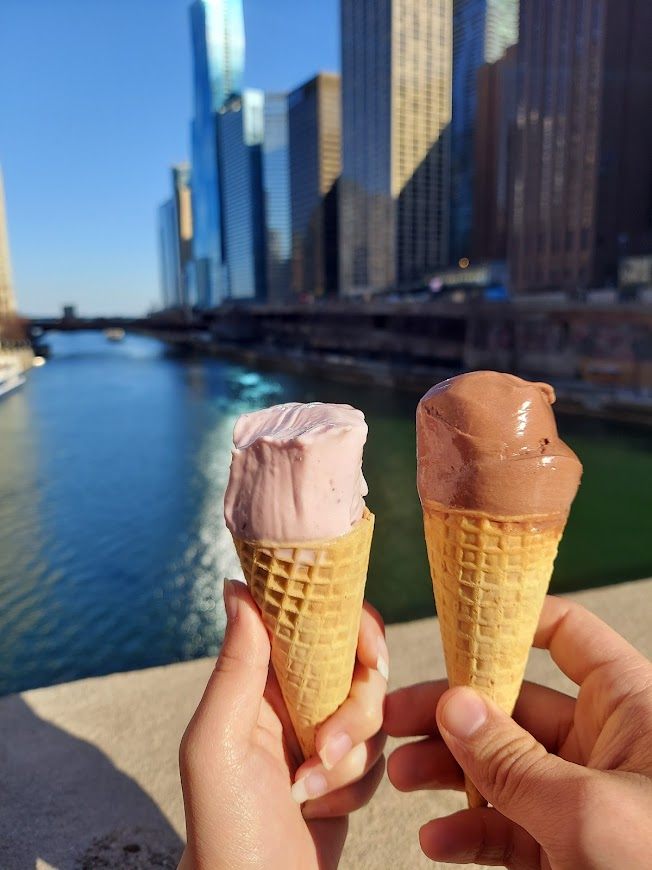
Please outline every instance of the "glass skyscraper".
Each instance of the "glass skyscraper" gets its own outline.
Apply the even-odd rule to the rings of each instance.
[[[448,253],[451,84],[451,0],[341,0],[342,85],[342,174],[340,190],[340,293],[359,294],[412,286],[422,281],[446,261]]]
[[[164,307],[184,307],[194,303],[193,287],[194,273],[192,259],[192,245],[193,231],[191,197],[189,184],[190,170],[188,164],[180,164],[171,168],[172,197],[159,206],[158,218],[160,271],[162,296]]]
[[[290,292],[291,227],[290,206],[288,103],[286,93],[265,93],[264,135],[262,155],[265,221],[265,235],[267,278],[267,299],[272,302],[279,302],[287,298]]]
[[[162,203],[158,209],[158,232],[160,283],[163,308],[177,307],[179,301],[177,294],[177,277],[179,269],[178,256],[178,249],[176,243],[176,229],[174,200],[170,198]]]
[[[265,270],[265,233],[262,176],[262,146],[264,130],[264,93],[257,90],[245,90],[240,97],[232,97],[222,107],[218,119],[219,164],[223,169],[221,180],[221,197],[223,212],[223,253],[226,266],[226,278],[225,297],[234,300],[251,300],[264,298],[266,290]]]
[[[478,74],[483,64],[496,62],[508,47],[518,41],[519,0],[454,0],[453,17],[453,68],[452,147],[451,234],[450,261],[455,262],[464,257],[471,258],[472,252],[474,185],[474,131],[476,122]]]
[[[198,305],[206,307],[218,304],[225,295],[227,278],[224,266],[223,233],[221,214],[221,173],[218,158],[217,116],[227,99],[241,93],[245,51],[243,0],[195,0],[190,7],[190,14],[194,70],[194,117],[192,123],[192,192],[194,233],[193,254]]]

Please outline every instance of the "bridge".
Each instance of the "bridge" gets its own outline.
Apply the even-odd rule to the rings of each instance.
[[[57,331],[67,332],[88,331],[97,331],[120,328],[126,331],[167,331],[194,330],[202,325],[198,321],[180,317],[173,319],[154,316],[132,318],[119,316],[107,317],[75,317],[30,318],[28,322],[28,328],[31,333]]]

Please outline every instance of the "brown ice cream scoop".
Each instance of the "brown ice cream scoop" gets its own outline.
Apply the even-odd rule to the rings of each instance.
[[[454,377],[434,386],[420,401],[417,411],[418,490],[422,501],[435,502],[448,508],[477,511],[495,516],[510,517],[567,514],[578,487],[582,471],[581,463],[573,452],[559,437],[552,408],[555,398],[554,389],[546,384],[529,382],[509,374],[486,371],[478,371]]]
[[[520,689],[530,648],[553,569],[557,548],[583,470],[578,458],[559,438],[551,406],[556,396],[547,384],[531,383],[508,374],[480,371],[456,377],[434,386],[418,404],[417,421],[418,486],[424,513],[424,528],[449,683],[470,686],[490,698],[511,716]],[[466,784],[469,806],[481,806],[487,802],[467,777]]]

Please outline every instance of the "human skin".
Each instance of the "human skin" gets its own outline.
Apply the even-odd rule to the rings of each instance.
[[[426,823],[418,834],[425,855],[437,861],[505,866],[517,870],[580,870],[649,869],[652,848],[652,664],[598,618],[574,603],[547,597],[533,645],[548,650],[556,664],[580,688],[577,699],[534,684],[524,684],[513,719],[469,688],[450,689],[444,680],[403,688],[387,696],[384,729],[396,737],[422,737],[418,742],[405,744],[393,752],[387,764],[390,781],[401,791],[424,789],[464,789],[462,767],[492,806],[466,810]]]
[[[225,580],[225,601],[228,623],[222,650],[198,707],[181,741],[180,766],[186,818],[187,844],[179,870],[235,870],[257,868],[268,870],[330,870],[337,867],[348,829],[348,814],[369,802],[383,776],[385,735],[381,730],[388,664],[382,619],[369,605],[364,604],[352,687],[346,702],[319,729],[315,740],[319,757],[303,761],[270,661],[270,642],[258,611],[244,584]]]

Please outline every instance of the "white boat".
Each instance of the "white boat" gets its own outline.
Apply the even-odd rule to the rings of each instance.
[[[117,342],[122,341],[125,337],[125,330],[119,327],[114,328],[107,328],[104,332],[106,338],[110,341]]]
[[[16,361],[12,360],[4,360],[0,359],[0,397],[3,397],[24,384],[26,379],[22,373],[21,369]]]

